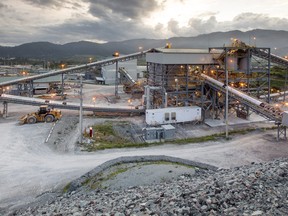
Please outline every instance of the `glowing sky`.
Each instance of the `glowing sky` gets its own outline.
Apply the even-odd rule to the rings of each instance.
[[[288,0],[241,0],[237,1],[225,0],[81,0],[1,0],[0,5],[1,18],[0,21],[0,45],[15,45],[29,42],[42,41],[47,41],[61,44],[75,41],[86,40],[98,42],[117,41],[140,38],[151,38],[160,39],[178,36],[195,36],[202,34],[219,31],[239,30],[244,31],[256,29],[288,30]]]

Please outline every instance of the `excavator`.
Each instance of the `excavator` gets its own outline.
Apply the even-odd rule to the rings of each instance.
[[[57,109],[51,109],[47,106],[49,105],[41,105],[39,108],[38,112],[35,112],[27,114],[21,117],[19,121],[20,121],[20,124],[26,124],[24,123],[33,124],[37,122],[44,122],[49,123],[61,119],[62,115],[61,111]]]

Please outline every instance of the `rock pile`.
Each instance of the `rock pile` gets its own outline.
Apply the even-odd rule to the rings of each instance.
[[[156,185],[133,187],[126,189],[114,191],[107,189],[93,190],[83,187],[75,191],[61,195],[51,202],[42,205],[16,211],[13,215],[113,215],[117,216],[132,215],[231,215],[288,215],[288,159],[279,159],[277,160],[263,164],[253,164],[246,166],[225,170],[212,171],[198,170],[195,175],[191,176],[186,174],[181,175],[177,180]]]

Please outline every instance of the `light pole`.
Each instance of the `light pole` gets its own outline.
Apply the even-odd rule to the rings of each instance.
[[[256,47],[256,37],[254,36],[253,38],[254,42],[254,46]]]
[[[138,48],[140,53],[141,51],[142,53],[143,48],[144,47],[140,46]]]
[[[83,102],[82,87],[83,87],[82,84],[82,74],[80,74],[80,111],[79,116],[80,132],[80,141],[79,139],[80,145],[83,141],[83,133],[82,135],[83,127]]]
[[[227,52],[227,48],[223,49],[225,50],[225,87],[226,91],[225,106],[225,125],[226,135],[226,139],[230,138],[229,137],[228,130],[228,107],[229,109],[228,103],[229,105],[228,100],[228,77],[227,60],[227,56],[228,58]]]
[[[131,109],[132,109],[132,99],[128,99],[128,103]]]
[[[115,80],[115,97],[118,98],[118,81],[119,83],[118,78],[118,72],[119,68],[118,63],[118,59],[116,62]],[[116,58],[120,56],[119,52],[114,52],[113,55],[113,57],[117,57]]]
[[[178,106],[178,80],[179,79],[175,78],[176,90],[176,106]]]

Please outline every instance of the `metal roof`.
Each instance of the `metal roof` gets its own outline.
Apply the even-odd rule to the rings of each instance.
[[[53,75],[55,76],[47,77],[32,81],[35,83],[40,83],[57,82],[61,82],[62,76],[63,75]],[[9,81],[18,80],[19,78],[23,78],[24,77],[14,76],[0,76],[0,83]],[[29,77],[28,75],[27,77]]]
[[[165,53],[170,54],[168,53],[175,54],[207,54],[209,53],[209,49],[179,49],[163,48],[156,48],[154,49],[153,49],[149,52],[158,52]],[[214,51],[213,49],[213,53],[217,52],[221,53],[223,51],[216,51],[216,50]]]

